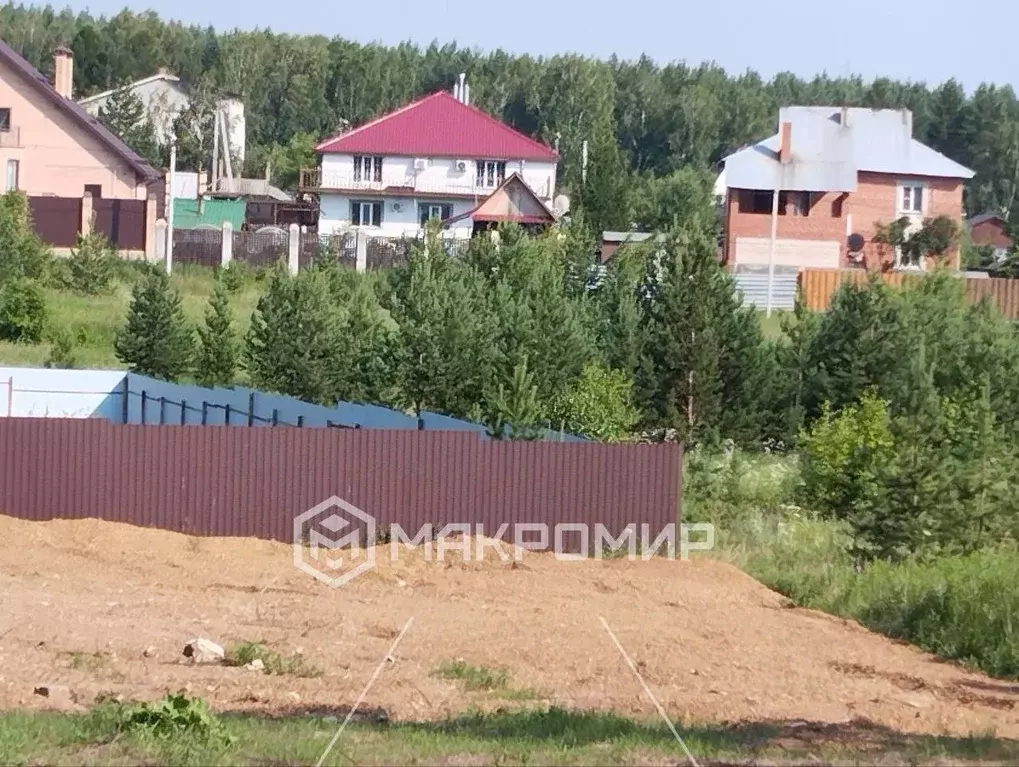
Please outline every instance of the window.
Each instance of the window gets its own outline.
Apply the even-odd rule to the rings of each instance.
[[[382,179],[382,169],[383,157],[361,156],[354,156],[354,180],[358,182],[362,181],[369,182],[376,182],[381,183]]]
[[[779,207],[779,212],[781,215],[805,217],[809,215],[810,205],[810,192],[788,191],[786,192],[780,192]]]
[[[446,203],[421,203],[419,206],[419,218],[422,228],[431,220],[445,220],[452,217],[453,213],[453,205]]]
[[[382,203],[379,201],[351,201],[351,224],[357,226],[372,226],[377,227],[381,225],[382,219]]]
[[[900,185],[899,204],[899,213],[922,213],[924,209],[924,185],[916,183],[908,183]]]
[[[19,161],[14,159],[7,160],[6,173],[5,191],[13,191],[19,189]]]
[[[91,195],[93,199],[98,199],[102,198],[102,184],[86,184],[84,188],[85,193]]]
[[[482,188],[494,188],[502,184],[505,179],[506,163],[502,161],[482,160],[476,160],[476,186]]]
[[[773,193],[770,191],[746,190],[741,190],[739,200],[740,213],[763,214],[772,212],[773,198]]]
[[[0,108],[0,132],[9,132],[11,129],[11,108]]]

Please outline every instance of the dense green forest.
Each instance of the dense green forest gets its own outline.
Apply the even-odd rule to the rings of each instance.
[[[731,151],[772,131],[780,104],[840,104],[912,109],[916,137],[978,173],[966,192],[969,214],[992,210],[1019,217],[1019,104],[1011,86],[982,85],[969,95],[956,80],[934,85],[819,75],[808,81],[784,72],[768,82],[752,71],[733,76],[714,64],[657,63],[649,59],[601,61],[572,54],[543,58],[471,50],[448,44],[385,46],[352,42],[341,37],[276,35],[267,30],[224,32],[162,20],[157,14],[122,12],[110,18],[10,4],[0,8],[0,28],[4,40],[46,73],[52,69],[52,49],[63,42],[75,50],[75,92],[83,96],[155,73],[163,65],[203,93],[240,93],[247,105],[250,172],[263,172],[266,159],[272,158],[277,182],[288,185],[314,141],[347,125],[359,123],[429,92],[450,87],[459,72],[468,73],[473,102],[523,131],[559,146],[563,159],[562,185],[596,226],[666,225],[678,214],[670,206],[648,202],[680,200]],[[590,161],[586,184],[581,183],[581,144],[590,143]]]

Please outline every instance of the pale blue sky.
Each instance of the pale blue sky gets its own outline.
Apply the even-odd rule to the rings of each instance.
[[[191,0],[64,0],[71,7],[109,15],[127,6],[135,10],[153,8],[163,16],[222,29],[268,27],[278,32],[336,34],[355,40],[394,43],[409,39],[422,44],[455,40],[460,44],[538,54],[573,52],[606,57],[612,53],[631,59],[644,51],[660,62],[682,59],[692,63],[713,59],[733,73],[751,67],[767,77],[785,69],[806,77],[825,70],[834,75],[857,73],[868,79],[881,76],[938,83],[954,76],[970,90],[982,81],[1019,85],[1019,56],[1015,51],[1015,34],[1019,26],[1019,4],[1013,0],[848,0],[496,0]]]

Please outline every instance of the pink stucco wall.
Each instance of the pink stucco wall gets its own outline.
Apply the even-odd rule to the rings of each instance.
[[[135,173],[117,156],[110,151],[93,136],[4,63],[0,61],[0,108],[10,108],[11,132],[0,135],[0,193],[5,189],[8,159],[19,160],[18,188],[30,196],[82,197],[86,185],[96,184],[102,185],[102,197],[145,200],[147,195],[146,187],[138,183]]]

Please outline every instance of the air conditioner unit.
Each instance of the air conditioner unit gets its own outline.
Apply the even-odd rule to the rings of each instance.
[[[403,204],[399,202],[394,202],[392,206],[392,209],[396,212],[400,212],[403,208]]]
[[[466,172],[467,168],[467,161],[463,160],[456,160],[455,165],[456,171],[460,173]]]
[[[418,158],[414,160],[414,169],[417,171],[425,170],[428,164],[428,160],[425,158]]]

